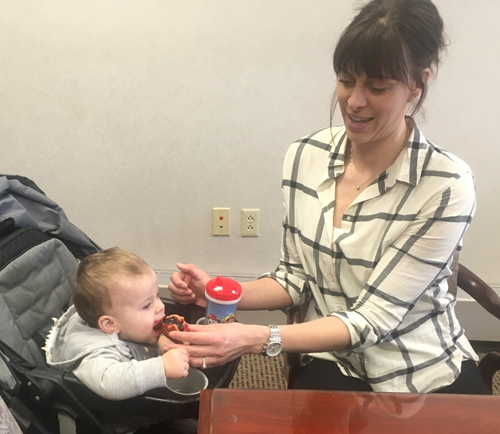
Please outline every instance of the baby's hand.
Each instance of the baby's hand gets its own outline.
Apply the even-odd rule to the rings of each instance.
[[[189,364],[189,355],[186,349],[181,348],[179,349],[172,349],[166,352],[161,356],[162,358],[165,374],[167,378],[180,378],[188,376]]]

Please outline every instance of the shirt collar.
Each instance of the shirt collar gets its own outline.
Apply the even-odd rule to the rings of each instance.
[[[430,145],[415,123],[406,147],[400,156],[402,160],[398,168],[396,163],[389,168],[388,171],[394,170],[394,179],[403,182],[415,187],[419,184],[422,174],[430,156],[429,150]]]
[[[424,167],[429,156],[429,144],[415,122],[407,144],[394,163],[374,182],[378,184],[379,191],[386,191],[392,187],[398,181],[414,186],[417,186],[420,181]],[[345,157],[347,142],[348,142],[345,128],[343,128],[337,133],[333,137],[328,168],[325,178],[336,178],[344,173],[345,167]]]
[[[332,142],[332,146],[330,154],[330,158],[327,172],[329,178],[336,178],[344,173],[345,167],[345,158],[347,142],[347,137],[346,133],[345,128],[343,128],[334,135],[333,134]]]

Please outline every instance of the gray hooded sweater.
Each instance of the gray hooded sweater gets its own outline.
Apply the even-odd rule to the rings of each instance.
[[[72,305],[55,323],[47,339],[45,348],[48,365],[64,371],[71,372],[90,389],[97,394],[109,400],[121,400],[140,395],[153,388],[166,387],[166,378],[162,360],[159,354],[157,346],[138,344],[124,341],[119,338],[117,334],[108,334],[100,330],[88,326],[77,313]]]

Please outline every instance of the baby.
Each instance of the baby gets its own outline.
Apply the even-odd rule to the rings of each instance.
[[[161,340],[166,340],[154,326],[164,317],[164,306],[159,298],[157,276],[142,258],[121,248],[111,248],[84,258],[79,266],[74,291],[74,304],[58,319],[46,341],[47,365],[72,373],[90,389],[106,399],[121,400],[140,395],[151,389],[166,386],[168,378],[187,377],[189,366],[189,355],[185,349],[171,349],[160,356]]]

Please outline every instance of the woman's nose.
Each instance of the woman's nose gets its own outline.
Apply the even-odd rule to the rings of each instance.
[[[357,85],[352,88],[352,91],[348,99],[348,105],[350,110],[354,111],[365,106],[366,106],[367,101],[365,93],[365,91],[362,86]]]

